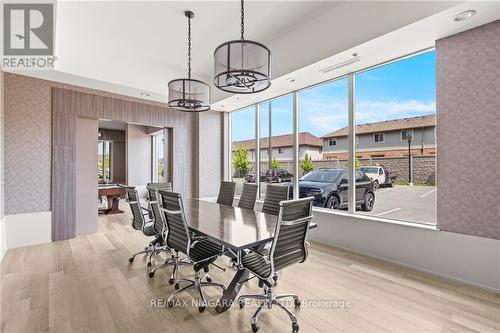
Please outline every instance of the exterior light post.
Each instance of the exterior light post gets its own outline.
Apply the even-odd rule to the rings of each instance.
[[[409,186],[413,186],[412,180],[411,169],[411,142],[413,138],[411,134],[409,134],[407,135],[408,149],[408,180]]]

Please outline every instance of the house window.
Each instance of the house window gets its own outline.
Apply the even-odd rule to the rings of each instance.
[[[373,136],[373,141],[376,143],[380,143],[384,142],[384,133],[375,133]]]
[[[278,153],[281,154],[283,153],[283,148],[278,148]]]
[[[413,130],[402,130],[401,133],[401,141],[407,141],[409,136],[410,137],[412,138],[414,137],[413,132]]]
[[[330,138],[329,141],[329,146],[337,146],[337,140],[332,138]]]

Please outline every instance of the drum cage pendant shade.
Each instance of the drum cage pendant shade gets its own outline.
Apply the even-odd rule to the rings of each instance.
[[[191,78],[191,20],[194,16],[194,13],[186,10],[185,15],[188,19],[188,78],[184,78],[171,80],[168,84],[168,106],[176,110],[187,112],[201,112],[210,110],[210,106],[209,102],[210,98],[210,87],[202,81]]]
[[[244,1],[241,0],[241,39],[226,42],[217,47],[214,53],[214,85],[221,90],[233,93],[244,94],[250,94],[259,92],[268,88],[271,84],[271,51],[264,45],[254,41],[244,39]]]

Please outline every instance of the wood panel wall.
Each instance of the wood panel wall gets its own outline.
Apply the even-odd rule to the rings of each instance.
[[[75,237],[76,216],[76,172],[77,118],[105,119],[139,124],[166,127],[172,129],[172,143],[173,151],[172,158],[173,170],[172,181],[175,191],[182,193],[184,197],[188,198],[192,197],[194,183],[191,174],[194,166],[193,145],[193,139],[196,135],[193,131],[193,115],[172,110],[168,108],[154,105],[144,104],[119,98],[54,87],[52,91],[52,110],[53,114],[52,147],[52,241],[61,240]]]

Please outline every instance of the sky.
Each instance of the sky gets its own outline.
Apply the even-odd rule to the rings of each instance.
[[[423,115],[435,114],[436,97],[435,51],[431,51],[419,55],[356,74],[355,102],[356,114],[356,124],[360,124]],[[321,136],[348,125],[347,78],[341,79],[305,90],[299,92],[299,132],[309,132],[317,136]],[[272,135],[291,134],[293,127],[293,102],[291,94],[272,101]],[[253,139],[255,135],[255,119],[254,106],[246,109],[232,113],[232,137],[233,141]],[[261,104],[261,137],[268,137],[269,116],[268,112],[269,102]]]

